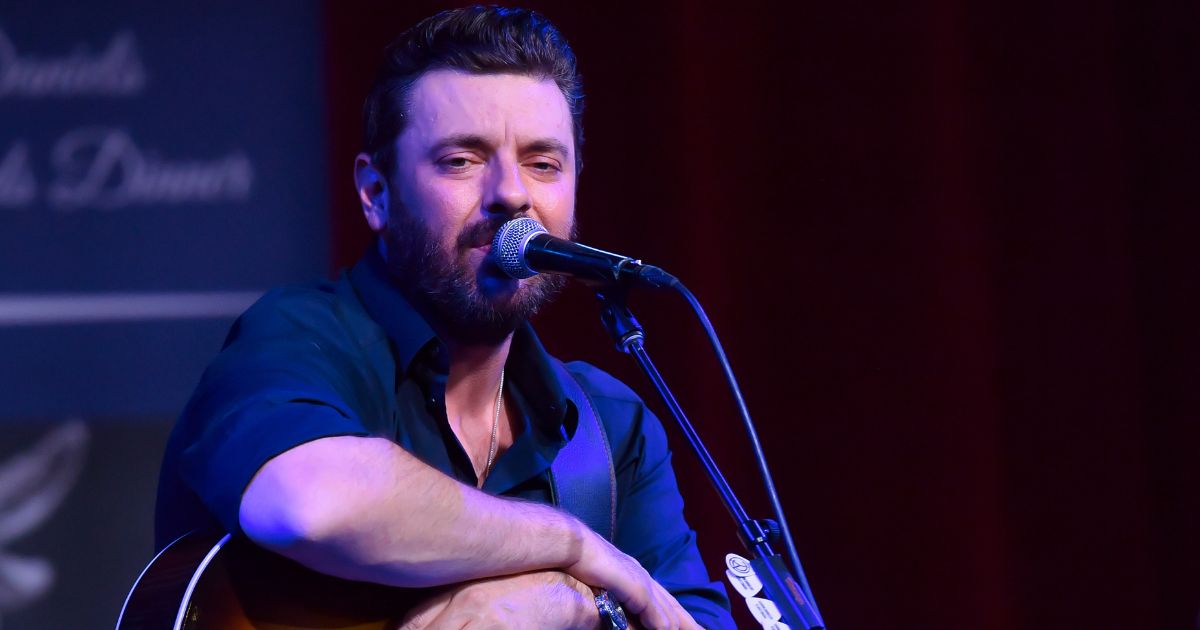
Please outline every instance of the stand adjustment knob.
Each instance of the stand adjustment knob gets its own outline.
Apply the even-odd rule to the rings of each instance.
[[[778,523],[772,519],[757,519],[757,523],[764,533],[768,542],[772,544],[778,544],[782,537],[782,530]]]

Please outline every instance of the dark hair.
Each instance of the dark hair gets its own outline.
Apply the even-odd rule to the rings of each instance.
[[[451,69],[477,74],[511,73],[553,79],[565,98],[572,116],[577,172],[582,169],[582,115],[584,103],[581,79],[577,73],[575,56],[565,39],[550,22],[538,13],[526,9],[474,6],[441,12],[423,20],[403,33],[386,48],[384,61],[364,105],[364,151],[389,174],[394,166],[394,140],[406,126],[412,86],[426,72],[437,69]]]

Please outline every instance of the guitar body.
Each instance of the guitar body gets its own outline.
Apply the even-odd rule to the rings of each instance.
[[[430,596],[429,590],[396,588],[339,579],[315,572],[260,548],[245,539],[222,535],[204,535],[191,533],[170,544],[154,558],[131,589],[117,624],[117,630],[308,630],[327,629],[354,630],[380,630],[397,628],[406,611],[414,604]]]

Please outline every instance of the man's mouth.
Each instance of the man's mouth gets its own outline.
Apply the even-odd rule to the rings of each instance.
[[[491,221],[482,221],[467,228],[459,237],[459,246],[468,249],[474,249],[479,250],[486,254],[490,252],[494,238],[503,222]]]
[[[495,232],[491,230],[472,230],[472,233],[467,240],[468,247],[477,249],[482,248],[490,249],[494,238]]]

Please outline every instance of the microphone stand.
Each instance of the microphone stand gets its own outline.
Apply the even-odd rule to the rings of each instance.
[[[751,519],[727,482],[651,359],[644,347],[645,333],[627,306],[627,286],[620,282],[611,282],[596,289],[601,306],[601,320],[619,350],[634,357],[654,386],[675,419],[736,524],[739,538],[751,556],[750,563],[762,583],[764,593],[778,608],[783,622],[794,628],[809,630],[823,630],[825,625],[806,587],[802,587],[792,575],[782,557],[773,551],[771,542],[779,543],[780,528],[774,521]],[[796,558],[796,568],[803,581],[803,573]]]

